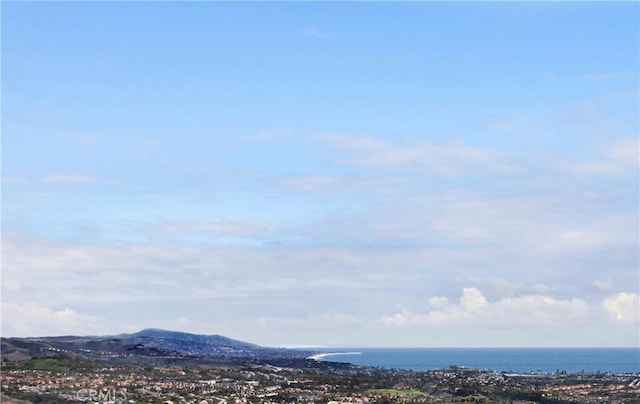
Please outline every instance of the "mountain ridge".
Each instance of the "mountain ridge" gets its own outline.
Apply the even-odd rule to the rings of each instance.
[[[230,347],[251,349],[252,348],[264,348],[257,344],[247,342],[231,338],[217,334],[198,334],[179,331],[161,329],[157,328],[146,328],[135,333],[129,334],[121,334],[120,337],[155,338],[159,338],[169,340],[175,340],[196,343]]]
[[[206,335],[154,328],[146,328],[137,332],[99,336],[76,336],[72,335],[17,338],[2,337],[2,354],[3,360],[64,356],[72,358],[121,362],[129,362],[151,357],[158,359],[172,360],[183,359],[239,360],[288,359],[306,359],[314,352],[280,348],[266,347],[216,334]]]

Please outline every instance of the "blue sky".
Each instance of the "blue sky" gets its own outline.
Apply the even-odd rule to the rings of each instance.
[[[639,130],[639,5],[633,2],[359,3],[104,2],[42,3],[2,3],[2,335],[107,334],[159,327],[231,337],[269,345],[433,346],[626,346],[639,344],[638,134]]]

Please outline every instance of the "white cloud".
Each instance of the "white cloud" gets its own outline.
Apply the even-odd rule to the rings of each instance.
[[[162,222],[154,225],[150,228],[153,233],[172,234],[178,235],[182,234],[195,233],[214,236],[234,236],[238,237],[245,236],[249,236],[270,233],[269,229],[260,226],[234,222],[224,221],[201,221],[197,222],[183,221],[174,221],[170,222]]]
[[[578,162],[567,165],[572,172],[579,174],[600,174],[605,175],[638,174],[640,157],[640,140],[636,137],[626,137],[622,138],[618,138],[609,145],[600,159],[592,161]]]
[[[640,324],[640,296],[635,293],[617,293],[606,298],[603,303],[604,307],[619,321],[626,323],[636,324],[636,325]]]
[[[385,282],[377,276],[384,271],[384,264],[389,259],[376,253],[367,258],[364,253],[336,247],[282,248],[265,249],[259,248],[215,248],[160,244],[116,245],[86,245],[33,239],[19,243],[5,238],[3,249],[3,277],[12,283],[4,285],[4,292],[13,299],[47,301],[62,305],[86,301],[105,304],[114,303],[157,301],[177,305],[196,300],[207,301],[242,301],[260,312],[265,299],[284,309],[285,313],[314,306],[321,296],[340,294],[347,290],[358,293]],[[291,307],[281,298],[293,299],[298,297],[310,299],[302,306]],[[12,286],[28,286],[28,291]],[[60,295],[59,290],[68,291]]]
[[[275,225],[288,224],[287,230],[231,219],[182,220],[178,217],[138,226],[142,237],[135,243],[88,243],[82,240],[59,242],[40,239],[3,237],[3,277],[15,283],[2,290],[6,299],[20,305],[34,301],[49,307],[82,307],[89,313],[112,317],[99,306],[137,307],[125,315],[146,318],[152,314],[157,324],[201,310],[215,320],[210,332],[224,332],[217,326],[225,323],[230,335],[253,341],[250,321],[240,329],[228,318],[264,319],[260,343],[279,343],[285,322],[299,325],[293,343],[310,341],[305,338],[307,314],[322,307],[324,313],[342,313],[357,319],[377,318],[400,300],[404,308],[386,322],[419,326],[468,326],[476,329],[542,327],[552,329],[555,324],[594,324],[584,313],[584,304],[595,317],[609,322],[604,306],[585,303],[593,299],[595,277],[611,278],[612,286],[637,282],[637,211],[623,208],[612,213],[605,205],[580,198],[581,194],[570,189],[566,194],[497,194],[469,189],[414,188],[415,182],[404,183],[406,175],[387,184],[358,182],[343,172],[339,189],[348,183],[356,210],[335,209],[318,214],[319,220],[293,224],[274,220]],[[257,248],[201,243],[175,243],[171,236],[259,237],[276,242]],[[334,187],[331,176],[290,176],[300,188],[324,190]],[[335,328],[343,337],[337,342],[354,344],[348,322]],[[451,292],[462,284],[475,286],[455,302]],[[425,296],[441,296],[431,300],[430,310],[416,309]],[[318,327],[315,342],[320,343],[333,337]],[[477,278],[502,280],[494,285],[472,280]],[[209,325],[177,324],[205,331]],[[293,239],[277,245],[280,235]],[[362,341],[377,340],[363,332]],[[342,207],[340,199],[331,199],[333,206]],[[409,338],[412,331],[406,327],[402,338]],[[211,307],[226,307],[210,314]],[[395,338],[380,339],[389,345]],[[557,296],[576,296],[571,300]]]
[[[416,166],[428,170],[431,174],[440,175],[447,175],[465,173],[475,173],[479,170],[494,172],[512,173],[518,168],[503,155],[491,150],[471,145],[461,141],[444,144],[437,144],[421,140],[402,145],[390,143],[374,137],[359,136],[324,135],[317,136],[316,140],[350,151],[355,155],[350,162],[357,165],[381,168],[391,168],[405,166]]]
[[[382,322],[389,325],[401,325],[421,324],[435,326],[452,325],[469,325],[485,327],[511,328],[526,327],[584,326],[590,324],[592,310],[586,302],[580,299],[573,299],[565,300],[543,295],[526,295],[515,297],[504,297],[490,303],[476,287],[464,288],[458,303],[451,303],[447,297],[433,297],[429,301],[432,310],[424,314],[412,312],[404,309],[394,315],[382,318]]]
[[[1,302],[2,322],[2,336],[28,336],[61,335],[73,334],[80,335],[103,333],[110,329],[109,325],[103,319],[93,316],[81,314],[68,307],[57,310],[30,302],[26,303]]]
[[[15,280],[11,280],[3,279],[2,283],[2,287],[3,291],[17,292],[21,292],[25,289],[21,282]]]
[[[598,291],[605,292],[612,292],[614,289],[614,283],[612,279],[594,279],[592,283],[592,284]]]
[[[290,317],[281,312],[276,315],[255,317],[251,316],[234,320],[224,326],[228,329],[233,329],[234,335],[243,335],[242,339],[269,345],[288,346],[322,346],[326,345],[341,346],[353,345],[357,341],[365,344],[369,344],[373,336],[371,331],[376,329],[377,325],[366,321],[351,313],[346,312],[339,309],[334,311],[319,311],[323,308]]]
[[[318,329],[324,330],[356,326],[363,322],[351,314],[331,312],[333,313],[315,313],[309,314],[303,317],[260,317],[257,322],[263,327],[284,329],[289,330],[302,328],[307,330]]]

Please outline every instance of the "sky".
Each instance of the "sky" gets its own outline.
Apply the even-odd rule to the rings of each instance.
[[[2,336],[111,335],[152,327],[224,336],[272,346],[497,347],[598,346],[640,346],[639,182],[640,84],[640,3],[625,2],[2,2]]]

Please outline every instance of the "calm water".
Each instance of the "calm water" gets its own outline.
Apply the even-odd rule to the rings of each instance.
[[[402,349],[372,348],[348,348],[331,350],[339,353],[323,356],[320,360],[346,362],[356,364],[389,368],[424,370],[443,368],[454,365],[477,368],[519,372],[528,372],[532,371],[550,373],[558,371],[577,372],[583,371],[592,372],[598,371],[619,373],[626,372],[640,373],[640,348],[406,348]]]

